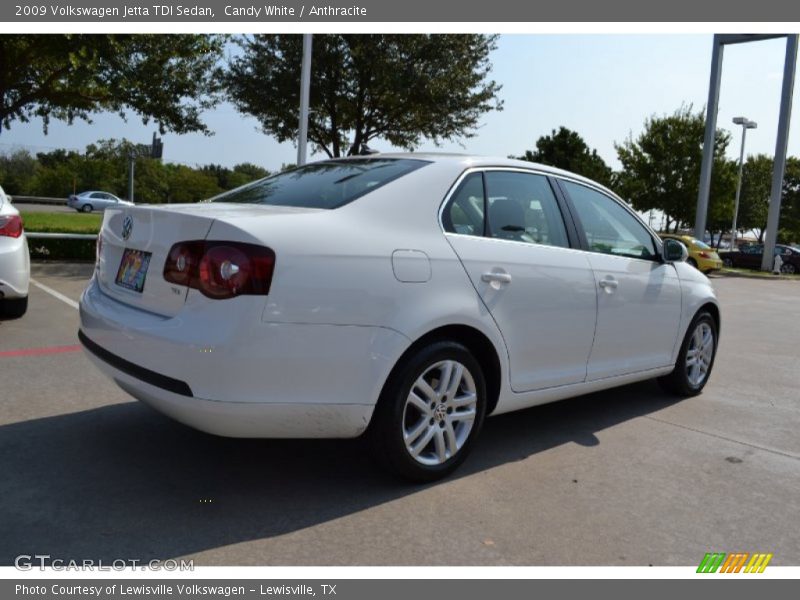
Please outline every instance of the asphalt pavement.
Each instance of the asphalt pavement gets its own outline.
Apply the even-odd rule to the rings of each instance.
[[[76,302],[91,272],[91,265],[34,264],[29,313],[17,321],[0,321],[0,565],[10,565],[19,554],[45,554],[64,559],[192,558],[200,565],[697,565],[706,552],[771,552],[774,565],[800,565],[800,441],[799,282],[725,278],[714,279],[723,309],[721,345],[712,377],[702,396],[679,401],[647,382],[489,419],[471,457],[452,478],[435,484],[411,485],[397,482],[374,466],[360,441],[236,440],[205,435],[176,423],[133,400],[95,370],[78,346]]]

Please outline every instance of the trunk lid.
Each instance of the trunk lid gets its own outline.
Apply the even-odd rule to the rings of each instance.
[[[98,259],[97,277],[101,288],[106,294],[125,304],[164,316],[171,317],[177,315],[185,304],[189,288],[166,281],[162,275],[169,250],[178,242],[206,239],[214,223],[221,221],[229,224],[261,218],[269,219],[290,214],[319,212],[315,210],[273,206],[218,203],[200,203],[179,205],[126,206],[106,209],[101,233],[102,244]]]

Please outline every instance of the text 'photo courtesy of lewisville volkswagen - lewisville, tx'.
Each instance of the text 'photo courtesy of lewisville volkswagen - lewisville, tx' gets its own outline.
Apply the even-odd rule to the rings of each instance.
[[[424,21],[400,20],[418,7],[324,5],[224,4],[101,7],[56,0],[57,18],[0,7],[0,597],[322,597],[535,595],[628,594],[703,592],[692,580],[726,581],[732,596],[800,577],[800,495],[800,372],[800,138],[796,134],[798,28],[794,21],[713,23],[701,6],[682,24],[686,0],[676,0],[666,23],[637,5],[625,20],[609,0],[606,22],[571,23],[564,6],[541,6],[540,23],[530,7],[499,0],[491,15],[467,2],[458,24],[432,4]]]

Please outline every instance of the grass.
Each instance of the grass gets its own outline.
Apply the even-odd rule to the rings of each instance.
[[[94,234],[99,232],[103,218],[101,214],[61,213],[33,212],[21,212],[26,231],[48,233],[61,233]]]

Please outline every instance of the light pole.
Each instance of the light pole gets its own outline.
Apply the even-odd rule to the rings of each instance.
[[[301,67],[300,106],[297,167],[306,164],[307,156],[308,123],[309,117],[310,78],[311,68],[312,42],[312,34],[303,34],[303,49]]]
[[[745,117],[733,117],[733,123],[742,126],[742,136],[739,163],[737,186],[736,190],[734,211],[731,235],[731,250],[736,250],[736,246],[735,242],[737,230],[737,220],[743,173],[743,164],[746,136],[747,129],[753,129],[757,128],[757,123],[749,120]]]

